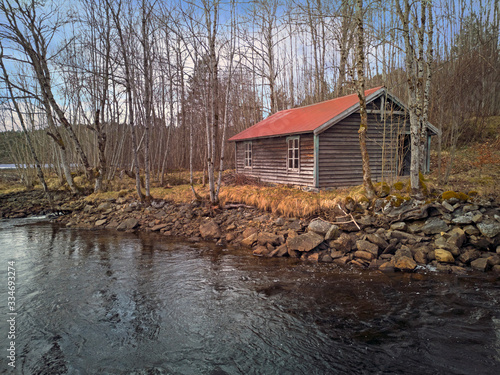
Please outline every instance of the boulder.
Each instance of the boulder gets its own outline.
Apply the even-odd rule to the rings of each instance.
[[[488,259],[486,258],[479,258],[471,262],[471,266],[473,269],[485,272],[487,270],[488,266]]]
[[[288,249],[286,244],[285,244],[278,247],[273,251],[269,254],[269,256],[274,257],[282,257],[288,254]]]
[[[379,235],[375,233],[371,234],[369,234],[366,236],[367,240],[376,245],[381,249],[386,249],[389,245],[390,244],[386,241]]]
[[[111,209],[113,206],[111,202],[102,202],[97,208],[98,211],[105,211]]]
[[[242,234],[243,238],[246,238],[252,235],[253,234],[258,233],[258,229],[254,227],[249,227],[245,229]]]
[[[388,261],[379,266],[379,270],[383,272],[394,272],[395,270],[393,262],[389,261]]]
[[[116,229],[121,231],[134,229],[139,226],[139,223],[137,219],[133,218],[128,218],[120,223],[117,227],[118,228]]]
[[[378,255],[378,252],[379,248],[377,245],[367,241],[363,240],[359,240],[357,241],[356,242],[356,247],[359,251],[370,252],[375,259]]]
[[[480,231],[473,225],[468,225],[464,227],[464,232],[468,235],[479,235],[480,233]]]
[[[102,226],[106,223],[107,220],[105,219],[101,219],[103,220],[97,220],[94,225],[97,227]]]
[[[246,237],[241,241],[241,245],[248,247],[252,247],[257,241],[258,236],[257,233],[254,233]]]
[[[328,231],[325,235],[325,240],[330,241],[328,240],[333,240],[339,237],[340,233],[340,230],[338,226],[336,225],[331,225],[330,229]]]
[[[417,267],[417,263],[414,260],[414,259],[407,256],[402,256],[397,259],[395,259],[394,266],[396,268],[402,271],[412,271]]]
[[[465,264],[468,264],[477,259],[480,257],[480,253],[478,250],[474,249],[468,249],[464,251],[458,258],[459,261]]]
[[[367,251],[363,251],[359,250],[353,253],[356,258],[364,259],[370,261],[376,257],[371,253]]]
[[[455,216],[451,221],[454,224],[471,224],[475,221],[473,221],[474,217],[474,213],[472,212],[467,212],[467,213],[460,215]]]
[[[307,228],[308,230],[324,236],[326,235],[332,226],[332,224],[323,220],[319,219],[318,219],[311,221]]]
[[[447,241],[447,243],[459,248],[462,246],[466,239],[465,231],[458,227],[455,227],[449,232],[448,233],[450,236]]]
[[[269,255],[269,251],[266,246],[258,245],[253,251],[253,255],[256,256],[267,256]]]
[[[273,233],[267,232],[259,232],[257,236],[257,240],[260,245],[267,245],[265,244],[277,245],[280,243],[279,238],[279,236]]]
[[[345,253],[349,252],[355,248],[355,237],[347,233],[341,233],[339,237],[335,240],[329,243],[331,248],[341,251]]]
[[[413,257],[415,261],[419,264],[427,264],[428,258],[427,260],[428,249],[425,247],[419,247],[421,248],[417,248],[413,253]]]
[[[303,234],[293,238],[289,238],[287,242],[288,248],[290,250],[294,250],[304,252],[310,251],[323,242],[324,237],[314,232],[309,232],[304,234]]]
[[[456,261],[455,260],[451,252],[448,251],[443,249],[435,249],[434,253],[435,257],[435,258],[438,262],[449,263],[453,263]]]
[[[477,227],[483,236],[490,238],[492,238],[500,234],[500,223],[496,221],[490,220],[489,221],[485,221],[477,224]]]
[[[443,232],[446,232],[448,229],[448,225],[441,219],[437,217],[432,217],[427,220],[426,221],[424,225],[422,226],[421,231],[425,233],[426,234],[435,234]]]
[[[200,225],[199,230],[201,236],[205,239],[211,238],[214,239],[219,239],[222,235],[219,225],[214,221],[214,220],[210,219],[204,223]]]
[[[396,222],[392,224],[391,223],[390,229],[393,230],[402,231],[406,231],[407,229],[407,224],[404,222]]]
[[[495,254],[491,256],[490,255],[487,259],[488,261],[488,265],[492,267],[497,266],[495,265],[500,265],[500,256]]]
[[[159,231],[167,226],[167,224],[165,223],[161,223],[163,224],[158,224],[152,227],[151,230],[152,231]]]

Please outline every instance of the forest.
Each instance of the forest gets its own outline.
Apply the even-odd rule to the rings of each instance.
[[[26,186],[43,177],[43,173],[54,172],[76,193],[75,170],[95,182],[95,191],[105,191],[106,183],[122,171],[135,178],[139,196],[149,197],[151,183],[165,185],[167,172],[174,170],[206,171],[210,185],[211,200],[216,202],[220,186],[220,171],[234,167],[234,147],[226,139],[277,111],[307,105],[357,92],[361,78],[366,89],[383,85],[413,108],[420,122],[430,122],[442,132],[432,146],[438,155],[446,149],[446,158],[439,157],[438,173],[445,182],[449,177],[457,147],[483,141],[498,148],[498,121],[500,114],[499,0],[372,0],[206,0],[78,0],[72,1],[0,0],[0,142],[2,161],[31,166],[21,169]]]

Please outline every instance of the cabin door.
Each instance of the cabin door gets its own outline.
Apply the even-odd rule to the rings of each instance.
[[[410,135],[408,134],[400,134],[398,141],[398,176],[408,176],[410,173],[411,158]]]

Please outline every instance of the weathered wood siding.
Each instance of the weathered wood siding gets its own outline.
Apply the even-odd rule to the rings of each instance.
[[[314,146],[313,133],[309,134],[301,134],[299,150],[300,152],[300,167],[299,171],[291,171],[287,169],[287,136],[252,140],[252,167],[244,167],[245,149],[245,141],[236,142],[236,172],[259,178],[263,181],[275,183],[299,185],[302,186],[314,186],[313,169],[314,171]]]
[[[361,184],[363,180],[362,163],[358,133],[360,120],[359,113],[355,113],[331,127],[319,135],[319,169],[318,176],[320,188],[353,186]],[[383,174],[385,178],[396,175],[398,166],[398,135],[408,131],[408,125],[401,116],[388,116],[385,125],[379,114],[368,114],[367,146],[370,159],[372,178],[375,182],[381,180]],[[385,127],[385,138],[384,135],[384,125]]]

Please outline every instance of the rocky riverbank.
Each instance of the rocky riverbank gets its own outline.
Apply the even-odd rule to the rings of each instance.
[[[376,269],[386,272],[398,271],[411,272],[426,268],[461,274],[472,270],[500,272],[500,209],[498,205],[486,199],[447,192],[439,200],[423,202],[397,196],[390,196],[378,199],[373,202],[347,200],[336,215],[325,215],[330,221],[319,218],[307,219],[276,217],[247,206],[230,205],[223,209],[213,208],[197,202],[182,204],[159,200],[147,206],[127,197],[90,202],[61,193],[56,198],[56,212],[63,215],[54,218],[55,222],[74,228],[156,232],[168,236],[180,237],[195,242],[205,240],[216,241],[219,245],[244,246],[256,256],[271,257],[292,257],[307,261],[322,262]],[[1,197],[2,204],[0,213],[2,217],[20,217],[47,212],[41,193],[29,192],[23,195],[18,193]]]

